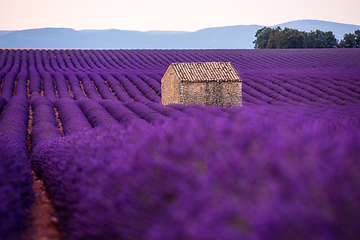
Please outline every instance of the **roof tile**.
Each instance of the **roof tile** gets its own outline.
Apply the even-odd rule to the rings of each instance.
[[[219,82],[223,81],[226,82],[241,81],[238,74],[230,62],[192,62],[188,63],[172,63],[170,64],[174,69],[180,80],[184,82],[204,82],[215,81]]]

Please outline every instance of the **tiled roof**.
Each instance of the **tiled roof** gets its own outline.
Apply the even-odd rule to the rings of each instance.
[[[223,81],[227,82],[228,81],[232,82],[235,81],[240,81],[240,77],[230,62],[192,62],[190,63],[172,63],[170,64],[174,69],[177,75],[180,79],[180,81],[189,82],[204,82],[215,81],[219,82]]]

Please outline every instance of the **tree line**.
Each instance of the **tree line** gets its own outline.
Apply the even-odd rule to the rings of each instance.
[[[275,28],[264,27],[258,30],[255,35],[256,39],[253,43],[255,44],[255,49],[275,49],[298,48],[360,48],[360,30],[357,30],[353,33],[345,34],[343,39],[339,41],[336,39],[334,34],[330,31],[325,32],[319,30],[307,32],[289,28],[282,29],[279,26]]]

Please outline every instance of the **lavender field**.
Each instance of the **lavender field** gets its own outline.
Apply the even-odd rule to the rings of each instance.
[[[0,239],[19,239],[26,231],[30,207],[34,200],[32,172],[43,181],[58,221],[57,226],[64,239],[244,239],[249,240],[274,239],[360,239],[360,49],[238,50],[76,50],[0,49]],[[208,107],[197,105],[161,105],[161,78],[170,62],[212,62],[231,62],[241,76],[243,87],[243,106],[234,108]]]

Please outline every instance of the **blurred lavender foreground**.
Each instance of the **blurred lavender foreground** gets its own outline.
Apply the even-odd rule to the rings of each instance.
[[[0,207],[0,239],[20,239],[22,232],[26,229],[26,225],[28,218],[28,211],[33,201],[33,194],[30,164],[28,160],[27,149],[27,140],[28,103],[27,99],[20,96],[13,96],[7,103],[6,108],[3,112],[0,119]],[[0,102],[5,99],[0,96]]]
[[[55,219],[63,239],[133,239],[156,240],[164,239],[219,240],[308,239],[313,240],[360,239],[360,49],[242,50],[79,50],[0,49],[0,239],[19,239],[26,228],[33,197],[31,170],[43,181],[48,196],[55,211]],[[213,106],[171,104],[161,105],[161,78],[170,62],[231,62],[242,78],[243,107],[233,108]]]
[[[357,118],[327,119],[295,113],[291,116],[264,115],[268,108],[241,107],[230,118],[204,117],[200,116],[166,123],[156,128],[134,125],[125,128],[117,126],[101,127],[67,137],[55,139],[37,147],[32,156],[32,161],[37,163],[38,173],[45,183],[60,218],[60,228],[68,239],[282,239],[357,239],[360,234],[360,190],[360,122]],[[302,108],[298,111],[311,112],[312,109]]]

